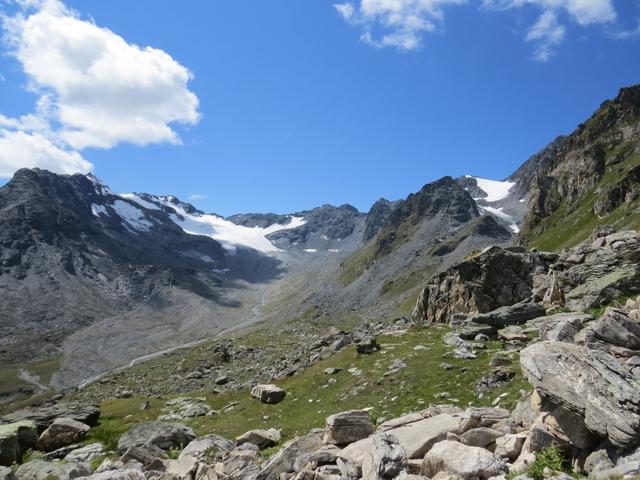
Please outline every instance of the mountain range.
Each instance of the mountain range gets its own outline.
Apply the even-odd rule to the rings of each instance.
[[[570,135],[558,137],[501,182],[470,176],[441,178],[400,200],[379,199],[366,214],[349,205],[327,206],[286,214],[262,213],[237,214],[226,218],[202,211],[174,197],[144,193],[116,194],[93,175],[60,175],[37,169],[20,169],[0,191],[0,363],[6,367],[0,400],[7,402],[33,395],[50,386],[60,390],[73,388],[102,374],[167,351],[257,323],[322,318],[339,327],[364,322],[380,316],[403,316],[411,312],[426,281],[467,257],[494,245],[508,246],[516,244],[548,251],[573,246],[587,238],[595,226],[607,224],[618,230],[640,227],[640,85],[622,89],[615,99],[608,100]]]

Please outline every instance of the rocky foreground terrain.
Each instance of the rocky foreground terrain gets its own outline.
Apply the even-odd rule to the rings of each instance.
[[[466,479],[561,479],[584,476],[594,480],[640,476],[640,309],[638,259],[640,233],[600,227],[584,242],[560,253],[545,253],[517,248],[489,248],[466,259],[434,278],[418,299],[412,317],[360,326],[351,331],[297,332],[307,341],[289,345],[289,356],[269,356],[267,344],[257,348],[230,342],[206,346],[210,363],[191,369],[188,358],[163,370],[164,377],[179,386],[171,395],[156,390],[142,376],[127,384],[128,370],[109,376],[70,396],[6,414],[0,422],[0,479],[90,478],[95,479]],[[372,400],[367,391],[378,387],[395,388],[387,405]],[[342,373],[342,359],[358,366]],[[410,383],[417,384],[424,378],[416,398]],[[320,428],[314,428],[315,419],[324,412]],[[476,379],[475,383],[457,383],[455,379]],[[244,367],[233,369],[246,356]]]

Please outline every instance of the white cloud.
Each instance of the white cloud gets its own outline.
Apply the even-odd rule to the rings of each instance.
[[[485,9],[506,10],[529,6],[539,10],[538,18],[525,35],[525,40],[534,43],[535,59],[547,61],[565,37],[566,28],[559,20],[559,14],[565,14],[569,20],[583,27],[591,25],[614,22],[617,16],[613,0],[426,0],[359,0],[334,5],[339,14],[349,23],[362,28],[361,40],[377,47],[391,46],[403,50],[413,50],[420,47],[425,34],[441,30],[444,23],[444,7],[451,5],[473,4]]]
[[[78,152],[65,150],[53,144],[48,138],[37,132],[27,132],[15,130],[0,129],[0,177],[10,177],[17,170],[21,168],[31,168],[36,167],[50,170],[58,173],[69,174],[79,172],[89,172],[92,168],[92,164],[85,160]]]
[[[190,201],[194,201],[203,200],[207,199],[207,194],[193,193],[188,196]]]
[[[0,118],[0,123],[18,130],[36,130],[60,151],[65,151],[75,157],[74,152],[88,147],[111,148],[121,143],[130,143],[142,146],[153,143],[180,143],[180,139],[174,128],[175,124],[193,125],[199,121],[198,98],[187,88],[193,74],[162,50],[130,44],[120,36],[87,20],[81,19],[78,13],[68,8],[58,0],[15,0],[23,9],[14,16],[2,16],[4,38],[10,53],[21,63],[28,80],[28,88],[39,95],[36,114],[18,119]],[[31,117],[39,117],[41,125],[25,127],[24,121],[34,121]],[[24,163],[32,163],[30,159],[24,159]],[[62,170],[71,164],[62,164]]]
[[[334,5],[339,14],[349,23],[359,26],[363,29],[361,40],[374,46],[381,47],[391,46],[403,50],[413,50],[419,48],[422,43],[422,35],[426,32],[435,32],[442,26],[444,19],[443,7],[450,5],[459,5],[467,3],[467,0],[360,0],[358,7],[351,3],[346,3]],[[380,34],[373,33],[377,30],[381,30]]]
[[[528,31],[526,37],[527,41],[536,43],[534,55],[537,60],[545,62],[549,60],[554,48],[564,40],[566,28],[558,23],[557,16],[555,12],[551,10],[546,10],[540,16],[534,25]]]

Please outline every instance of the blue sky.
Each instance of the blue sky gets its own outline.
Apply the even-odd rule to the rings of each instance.
[[[628,0],[361,0],[335,7],[334,2],[319,0],[225,0],[206,2],[68,0],[64,5],[57,1],[23,0],[21,5],[3,0],[4,55],[0,59],[0,171],[5,178],[20,166],[41,166],[67,172],[91,169],[117,192],[173,193],[206,211],[224,214],[252,211],[293,212],[326,203],[350,203],[365,211],[380,196],[397,199],[444,175],[460,176],[467,173],[501,180],[558,134],[568,133],[623,86],[640,82],[640,2]],[[105,50],[112,54],[93,75],[76,78],[76,69],[88,69]]]

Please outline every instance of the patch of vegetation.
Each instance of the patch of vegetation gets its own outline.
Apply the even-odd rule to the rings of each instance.
[[[591,315],[596,319],[600,318],[609,307],[618,308],[623,308],[628,299],[634,299],[639,295],[625,295],[627,296],[622,296],[610,302],[594,308],[588,310],[585,312]]]
[[[621,162],[608,162],[603,177],[598,184],[585,193],[577,204],[568,204],[565,200],[560,200],[560,206],[553,213],[530,232],[527,232],[527,237],[532,239],[530,243],[532,247],[545,251],[555,251],[574,246],[587,239],[596,226],[605,224],[613,226],[616,230],[633,229],[640,229],[640,199],[636,199],[632,202],[624,203],[604,217],[598,217],[593,211],[600,189],[606,189],[614,185],[627,175],[634,168],[640,166],[640,154],[629,155]],[[607,153],[606,158],[618,158],[622,150],[628,147],[623,144]]]
[[[401,336],[384,336],[379,339],[384,349],[371,355],[358,355],[353,347],[349,347],[301,372],[297,375],[277,382],[287,393],[285,400],[275,405],[266,405],[250,397],[248,390],[226,392],[219,394],[208,392],[191,392],[193,396],[204,397],[211,408],[217,411],[217,415],[198,417],[187,421],[199,435],[215,433],[232,439],[252,428],[277,428],[282,430],[283,442],[295,436],[305,434],[312,428],[323,427],[327,416],[344,410],[372,407],[372,417],[389,419],[411,411],[418,411],[433,403],[453,402],[464,408],[469,404],[489,406],[500,394],[507,393],[500,401],[503,406],[515,405],[526,382],[518,372],[513,380],[502,388],[481,397],[477,396],[470,387],[487,371],[487,363],[493,353],[502,348],[498,342],[490,342],[486,351],[480,351],[477,360],[444,359],[442,355],[452,349],[441,342],[441,336],[449,330],[443,326],[433,326],[428,329],[412,330]],[[102,405],[103,418],[99,427],[91,431],[89,441],[103,441],[112,449],[121,434],[139,422],[156,418],[161,415],[165,400],[136,397],[105,401]],[[392,363],[397,360],[403,361],[407,367],[388,374]],[[328,366],[341,369],[336,375],[328,375],[323,372]],[[445,370],[439,366],[444,361],[455,366],[453,370]],[[140,411],[140,404],[149,399],[149,409]]]
[[[37,400],[44,400],[52,396],[54,393],[50,391],[42,391],[20,377],[21,370],[25,370],[31,375],[38,378],[40,383],[47,386],[54,372],[60,368],[61,356],[57,355],[43,360],[31,363],[24,363],[3,365],[0,371],[0,397],[13,395],[15,398],[10,405],[0,405],[0,414],[11,409],[21,408]],[[35,394],[27,393],[31,391],[39,392]]]
[[[345,286],[351,284],[357,279],[372,265],[375,252],[375,239],[370,242],[352,254],[341,263],[341,272],[338,278],[339,283]]]
[[[545,474],[545,469],[549,469],[554,472],[561,472],[571,474],[572,472],[571,466],[565,455],[556,444],[554,444],[546,449],[535,453],[535,461],[530,465],[527,474],[535,480],[542,480],[546,478]]]
[[[436,265],[430,265],[414,270],[413,270],[408,273],[386,281],[381,288],[380,295],[386,295],[390,297],[396,297],[409,290],[423,284],[429,279],[436,269]]]

